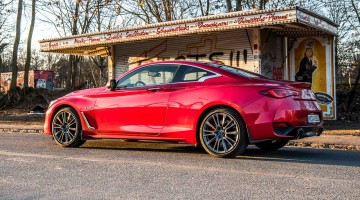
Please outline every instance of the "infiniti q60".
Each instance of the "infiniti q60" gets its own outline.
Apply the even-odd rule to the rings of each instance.
[[[56,143],[64,147],[78,147],[90,139],[115,139],[167,141],[192,144],[203,148],[210,154],[217,157],[233,157],[244,152],[249,144],[253,144],[264,150],[276,150],[286,145],[289,140],[321,135],[322,129],[322,112],[309,83],[273,80],[251,72],[217,63],[208,63],[184,61],[162,61],[143,65],[131,70],[117,78],[110,81],[108,86],[99,88],[76,91],[53,101],[46,112],[45,127],[45,133],[51,135]]]

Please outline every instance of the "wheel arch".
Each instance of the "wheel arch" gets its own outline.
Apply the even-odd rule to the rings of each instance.
[[[225,103],[221,103],[223,104],[217,104],[211,105],[203,109],[200,113],[199,117],[197,118],[195,130],[196,138],[196,145],[198,146],[200,143],[200,129],[201,123],[206,115],[208,113],[212,110],[219,108],[228,108],[233,110],[239,114],[242,119],[244,123],[248,138],[247,139],[249,142],[250,136],[247,125],[243,116],[242,111],[239,107],[235,107]]]
[[[67,107],[71,108],[75,110],[80,120],[82,129],[83,129],[84,125],[84,121],[79,110],[74,106],[69,103],[63,103],[59,105],[58,105],[54,108],[53,109],[52,113],[51,113],[49,125],[50,125],[50,132],[52,129],[52,121],[57,112],[62,109]]]

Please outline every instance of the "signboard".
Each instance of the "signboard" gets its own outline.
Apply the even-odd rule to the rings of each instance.
[[[337,34],[337,27],[336,27],[325,21],[318,18],[312,16],[301,11],[297,11],[297,17],[300,22],[303,22],[312,26],[316,28],[319,28],[326,31],[331,33],[335,35]]]
[[[250,27],[287,22],[296,21],[296,10],[284,10],[282,11],[272,12],[256,14],[252,11],[234,13],[230,14],[206,17],[207,18],[198,18],[186,20],[181,20],[156,24],[147,25],[142,27],[128,28],[123,29],[117,32],[97,33],[90,35],[79,36],[79,37],[40,42],[41,47],[41,51],[49,51],[53,49],[60,49],[68,47],[73,47],[104,44],[117,42],[121,42],[154,38],[164,37],[194,33],[224,30],[246,27]],[[233,16],[237,14],[239,16]],[[218,18],[216,19],[210,19],[212,18]]]

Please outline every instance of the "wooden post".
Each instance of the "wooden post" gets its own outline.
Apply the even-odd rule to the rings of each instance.
[[[115,78],[115,45],[113,45],[109,47],[108,62],[108,79],[109,79],[108,81]]]
[[[253,49],[254,67],[254,72],[260,74],[261,74],[261,58],[260,60],[261,54],[261,49],[260,45],[261,41],[260,34],[260,28],[255,28],[257,29],[253,29],[253,44],[252,49]]]

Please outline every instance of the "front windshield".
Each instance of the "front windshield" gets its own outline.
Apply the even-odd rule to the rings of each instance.
[[[263,76],[259,74],[255,73],[242,69],[229,66],[225,65],[218,64],[212,63],[208,63],[210,66],[219,68],[232,73],[235,74],[250,78],[268,78],[264,76]]]

